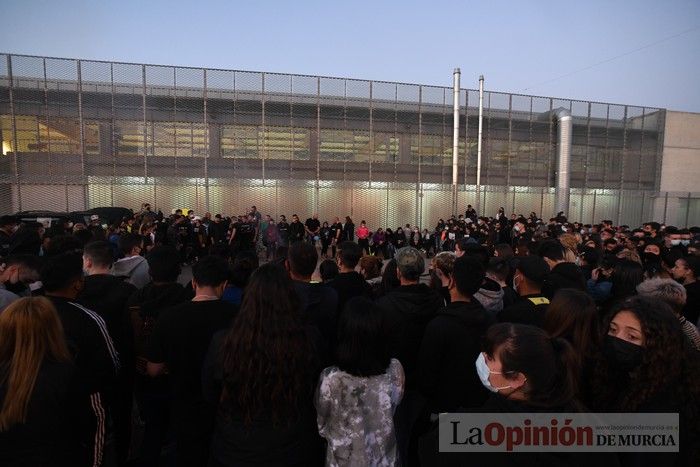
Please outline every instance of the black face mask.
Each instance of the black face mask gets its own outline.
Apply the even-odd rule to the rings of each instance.
[[[650,252],[644,252],[643,254],[643,258],[645,263],[659,263],[660,261],[660,255],[655,254]]]
[[[610,335],[606,335],[602,350],[613,368],[626,372],[633,371],[641,362],[644,350],[643,347],[633,344],[619,338]]]

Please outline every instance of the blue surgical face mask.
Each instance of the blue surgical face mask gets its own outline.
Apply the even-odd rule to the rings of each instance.
[[[500,390],[509,388],[513,387],[509,385],[501,387],[493,387],[489,381],[489,377],[491,373],[496,374],[504,374],[500,372],[491,371],[488,366],[485,360],[484,354],[485,353],[481,352],[475,363],[477,372],[483,386],[490,391],[496,393]]]
[[[690,240],[685,239],[680,241],[680,244],[684,246],[688,246],[690,244]]]

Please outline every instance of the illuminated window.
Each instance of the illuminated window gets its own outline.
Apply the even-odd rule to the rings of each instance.
[[[163,157],[205,157],[207,148],[206,135],[206,129],[204,124],[184,122],[147,122],[146,131],[148,156]],[[116,122],[114,133],[116,144],[117,154],[125,156],[144,156],[144,127],[142,122]]]
[[[80,127],[79,120],[75,119],[51,117],[48,121],[42,117],[20,115],[15,117],[18,153],[80,154]],[[85,151],[89,154],[99,154],[99,124],[85,122],[84,127]],[[1,115],[0,124],[2,131],[3,156],[14,151],[14,138],[12,130],[12,120],[10,115]]]
[[[268,127],[263,132],[261,127],[252,125],[224,126],[221,131],[221,145],[223,157],[242,158],[251,158],[255,159],[265,157],[271,159],[310,159],[309,145],[310,131],[304,128],[277,127]]]
[[[374,135],[374,142],[373,161],[382,162],[388,162],[393,163],[397,161],[399,157],[399,138],[392,134],[388,133],[376,132]]]
[[[415,134],[411,136],[411,163],[417,164],[420,157],[420,164],[443,165],[451,165],[452,153],[452,139],[441,135],[435,135],[427,134],[419,135]]]

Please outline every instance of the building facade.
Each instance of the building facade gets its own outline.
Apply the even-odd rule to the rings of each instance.
[[[428,227],[451,212],[453,106],[453,88],[363,80],[257,72],[137,64],[0,54],[0,209],[5,213],[35,209],[67,211],[102,206],[138,207],[145,201],[166,212],[178,207],[236,215],[252,204],[264,213],[307,216],[317,211],[322,219],[348,215],[357,220],[365,219],[371,227],[410,223]],[[478,114],[478,90],[460,89],[458,209],[477,204],[485,215],[494,215],[500,206],[509,212],[553,214],[558,124],[551,114],[562,107],[573,114],[569,218],[589,222],[609,219],[632,226],[653,218],[677,225],[699,223],[693,190],[662,183],[662,175],[675,176],[664,168],[664,134],[679,132],[667,126],[670,113],[663,109],[493,92],[485,92],[481,184],[477,201],[476,172]],[[700,163],[686,154],[696,168]]]

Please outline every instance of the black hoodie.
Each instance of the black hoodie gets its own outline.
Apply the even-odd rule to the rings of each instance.
[[[391,356],[397,358],[403,366],[406,375],[407,389],[415,388],[415,374],[419,349],[427,324],[435,317],[437,310],[443,306],[444,301],[437,293],[424,284],[403,285],[392,290],[388,294],[377,300],[377,305],[384,310],[388,345]]]
[[[582,272],[576,264],[569,262],[561,262],[554,266],[547,278],[542,286],[542,294],[551,300],[558,289],[565,288],[571,288],[586,292],[586,281]]]
[[[191,299],[194,296],[189,292],[180,284],[175,282],[167,283],[155,284],[151,282],[131,296],[128,305],[130,310],[132,322],[135,329],[135,352],[137,356],[143,356],[148,345],[148,340],[155,324],[161,311],[183,302]]]
[[[122,279],[109,274],[94,274],[86,277],[83,289],[77,298],[77,302],[100,315],[106,323],[109,333],[119,354],[122,370],[127,371],[133,367],[133,329],[131,325],[127,304],[132,295],[137,291],[136,287]]]
[[[427,326],[420,350],[418,361],[418,387],[429,402],[429,410],[434,413],[455,411],[459,407],[479,405],[485,401],[488,396],[488,392],[481,383],[476,371],[475,362],[481,350],[481,341],[489,326],[495,322],[494,314],[489,312],[475,299],[470,302],[453,302],[440,310]]]

